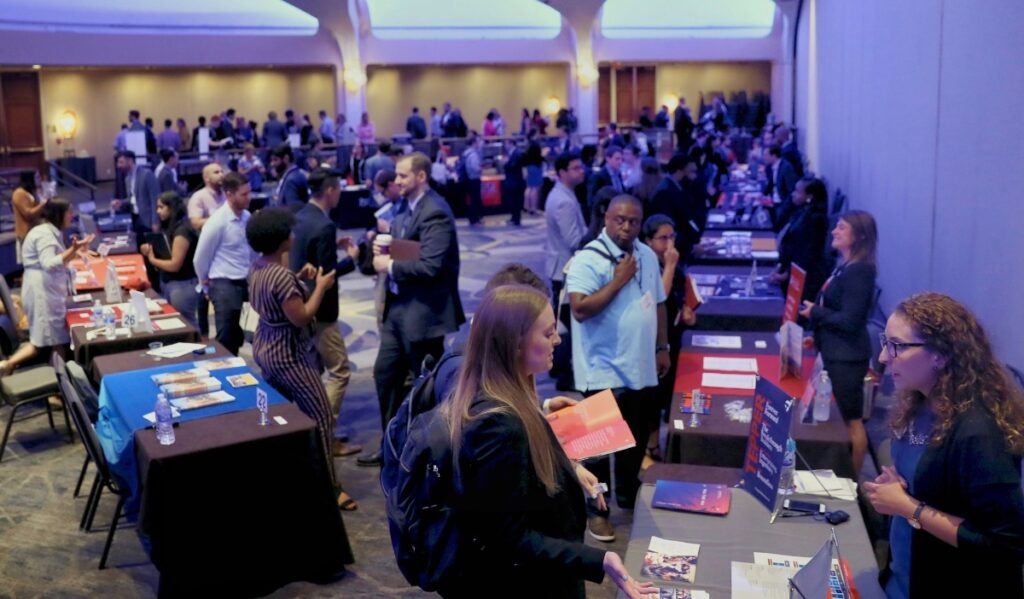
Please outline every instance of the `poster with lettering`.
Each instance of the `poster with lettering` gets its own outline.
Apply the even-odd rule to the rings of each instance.
[[[791,412],[796,401],[782,390],[763,377],[759,377],[756,383],[750,429],[741,478],[739,486],[751,494],[771,512],[775,507],[786,444],[790,435],[791,419]]]
[[[797,264],[792,263],[790,269],[789,281],[787,291],[784,310],[783,321],[795,322],[797,318],[800,307],[806,280],[806,271]]]

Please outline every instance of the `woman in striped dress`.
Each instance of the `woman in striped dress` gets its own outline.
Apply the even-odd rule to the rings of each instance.
[[[267,382],[316,422],[332,478],[337,486],[339,508],[348,511],[356,509],[357,504],[342,488],[335,475],[331,449],[331,439],[334,423],[328,398],[320,376],[311,330],[316,314],[325,292],[331,287],[335,279],[335,272],[324,273],[308,264],[297,274],[283,265],[292,242],[291,229],[295,221],[291,211],[281,208],[270,208],[259,211],[251,217],[246,227],[247,242],[261,257],[252,264],[249,279],[249,296],[252,305],[261,318],[253,343],[253,355]],[[311,292],[300,279],[315,279],[315,286]]]

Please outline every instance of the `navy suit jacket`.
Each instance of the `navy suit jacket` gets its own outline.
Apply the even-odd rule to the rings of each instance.
[[[281,190],[279,201],[281,206],[289,208],[295,213],[308,203],[309,195],[308,181],[305,174],[297,167],[286,172],[284,181]]]
[[[290,268],[297,273],[307,262],[315,267],[322,267],[324,272],[336,271],[337,276],[334,283],[326,292],[318,310],[316,316],[318,322],[332,322],[337,321],[339,313],[338,290],[338,278],[353,271],[356,267],[354,262],[348,255],[342,260],[338,261],[337,234],[337,226],[316,204],[308,203],[295,214],[295,224],[292,231],[294,236],[292,247],[289,253]],[[315,281],[308,281],[307,285],[311,290]]]
[[[458,329],[466,321],[458,290],[460,259],[454,219],[449,205],[433,190],[428,190],[416,205],[414,210],[400,213],[392,223],[391,232],[394,238],[417,241],[421,244],[419,260],[395,260],[392,265],[391,279],[398,287],[398,294],[387,291],[383,316],[385,323],[395,325],[409,341],[415,342],[441,337]]]
[[[874,300],[875,291],[876,269],[874,265],[861,262],[854,262],[847,265],[838,267],[824,289],[818,294],[819,302],[811,311],[811,322],[813,327],[815,344],[824,359],[831,360],[857,361],[870,359],[875,352],[868,336],[867,325]]]
[[[134,186],[134,191],[140,224],[149,230],[154,225],[159,225],[159,219],[156,209],[157,198],[160,192],[160,188],[155,175],[149,167],[139,166],[136,172]],[[120,211],[131,212],[131,205],[126,199]]]

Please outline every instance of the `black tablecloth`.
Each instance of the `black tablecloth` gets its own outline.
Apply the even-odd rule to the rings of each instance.
[[[693,261],[698,264],[737,265],[750,265],[755,258],[751,255],[728,256],[724,251],[723,247],[718,248],[693,257]],[[776,236],[772,231],[756,231],[749,231],[752,240],[753,250],[758,251],[773,251],[775,255],[767,256],[762,255],[757,260],[758,264],[777,264],[778,258]],[[706,230],[701,240],[701,244],[711,244],[722,238],[725,232],[738,230],[734,228],[724,230]]]
[[[694,277],[700,286],[703,276],[715,276],[722,279],[716,287],[716,292],[726,294],[706,297],[705,303],[696,310],[697,321],[693,329],[700,330],[763,331],[777,331],[780,327],[785,305],[785,298],[780,288],[767,282],[764,278],[775,269],[759,266],[757,273],[759,278],[755,285],[753,297],[742,296],[742,287],[751,270],[750,266],[704,265],[695,265],[687,269],[687,273]],[[740,277],[740,296],[735,296],[728,291],[736,291],[736,281],[731,277]]]
[[[57,164],[62,168],[91,184],[95,184],[97,179],[96,176],[96,161],[95,157],[65,157],[57,159]]]
[[[255,409],[186,422],[176,428],[176,444],[161,447],[150,428],[134,433],[142,491],[139,531],[149,536],[151,559],[161,574],[161,596],[252,596],[266,594],[278,586],[296,580],[315,580],[336,575],[354,561],[314,422],[291,404],[271,406],[270,417],[283,416],[288,424],[259,427]]]
[[[711,404],[711,413],[700,417],[701,427],[695,428],[690,427],[691,415],[681,413],[682,396],[675,393],[670,409],[666,453],[666,460],[670,462],[734,468],[742,467],[750,427],[749,422],[734,422],[725,415],[724,404],[743,398],[746,407],[752,406],[752,393],[736,390],[734,394],[714,393]],[[796,442],[799,452],[814,469],[831,469],[841,477],[854,478],[851,440],[837,408],[833,406],[828,421],[814,425],[796,422],[799,410],[795,409],[791,435]],[[727,356],[731,354],[756,355],[777,355],[779,350],[775,335],[768,333],[731,332],[688,332],[684,333],[682,353],[715,356]],[[692,346],[693,334],[715,334],[739,336],[743,346],[738,350],[712,349]],[[765,348],[755,347],[755,341],[764,341]],[[684,427],[680,430],[675,424],[680,419]],[[804,463],[798,463],[798,468],[805,469]]]
[[[210,340],[207,345],[214,348],[214,352],[197,355],[190,352],[184,356],[173,358],[156,358],[146,354],[148,348],[94,357],[91,364],[91,378],[98,386],[104,376],[129,371],[216,358],[233,356],[230,352],[216,341]]]

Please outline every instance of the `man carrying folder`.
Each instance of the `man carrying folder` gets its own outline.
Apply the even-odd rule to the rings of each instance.
[[[444,335],[455,331],[466,321],[458,293],[459,255],[454,218],[448,205],[428,184],[431,162],[425,154],[415,152],[402,158],[396,165],[396,181],[409,208],[396,216],[390,228],[391,243],[382,243],[380,236],[373,243],[373,268],[378,273],[387,274],[387,287],[380,333],[380,348],[374,367],[374,376],[380,405],[382,429],[386,428],[409,389],[406,383],[410,374],[417,375],[426,355],[437,359],[442,355]],[[361,466],[378,466],[381,462],[380,451],[357,459]]]

